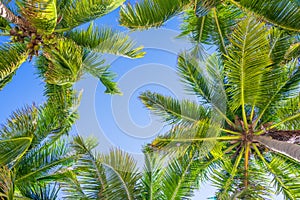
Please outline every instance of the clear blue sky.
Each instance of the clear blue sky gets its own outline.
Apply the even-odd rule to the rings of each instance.
[[[79,90],[83,89],[83,94],[82,103],[79,110],[81,116],[73,130],[75,132],[85,136],[94,135],[99,141],[99,150],[107,152],[109,148],[118,147],[132,154],[141,164],[143,159],[141,152],[142,145],[148,143],[159,133],[163,133],[168,127],[161,123],[159,118],[151,115],[138,99],[139,94],[146,90],[156,91],[160,93],[177,97],[180,99],[187,98],[194,100],[192,96],[185,96],[183,88],[176,73],[176,54],[183,49],[191,47],[187,41],[174,39],[179,33],[179,19],[175,18],[167,23],[162,29],[130,33],[131,36],[137,40],[138,44],[144,45],[147,53],[145,57],[137,60],[133,60],[111,56],[107,56],[107,62],[112,64],[112,70],[118,74],[116,81],[120,81],[120,87],[124,96],[112,96],[105,94],[103,86],[94,78],[87,76],[75,86]],[[26,62],[18,71],[12,82],[7,85],[0,93],[0,106],[1,112],[0,119],[0,123],[4,123],[6,118],[15,110],[31,104],[34,102],[38,105],[44,102],[43,91],[43,83],[35,74],[35,70],[30,63]],[[122,31],[126,31],[126,29],[118,25],[118,9],[112,13],[96,21],[97,25],[113,27]],[[204,190],[197,194],[196,199],[205,199],[213,194],[210,186],[205,186]]]

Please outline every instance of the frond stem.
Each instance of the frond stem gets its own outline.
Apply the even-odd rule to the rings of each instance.
[[[226,55],[228,54],[225,44],[222,32],[220,27],[219,20],[217,15],[217,11],[215,7],[213,8],[212,9],[214,14],[214,18],[217,26],[219,35],[220,35],[221,43],[226,54]]]
[[[240,135],[241,133],[230,130],[221,128],[220,130],[224,132],[229,133],[236,135]]]

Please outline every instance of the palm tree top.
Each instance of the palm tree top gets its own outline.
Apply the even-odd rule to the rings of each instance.
[[[125,0],[95,0],[91,1],[87,0],[79,1],[51,0],[38,0],[34,1],[16,0],[14,6],[15,10],[10,9],[8,2],[0,2],[1,15],[0,16],[2,35],[6,35],[11,37],[11,41],[3,46],[0,50],[8,62],[1,64],[0,69],[0,90],[9,82],[10,82],[16,71],[28,57],[30,62],[35,55],[37,57],[35,65],[39,69],[39,74],[47,83],[60,85],[71,84],[75,83],[85,73],[89,73],[99,79],[107,88],[105,92],[113,94],[120,92],[116,84],[112,81],[115,75],[109,71],[109,66],[101,56],[107,53],[130,58],[138,58],[143,57],[142,46],[137,46],[135,42],[125,34],[106,27],[99,28],[94,26],[92,21],[107,14],[122,5]],[[89,22],[89,27],[84,30],[76,27]]]
[[[299,137],[299,122],[300,118],[299,107],[299,54],[291,56],[290,51],[297,39],[286,32],[250,17],[246,17],[235,27],[226,44],[226,51],[222,50],[210,56],[204,55],[204,61],[194,51],[181,53],[178,57],[178,71],[188,90],[198,96],[199,102],[179,101],[173,98],[150,92],[144,92],[140,97],[146,107],[162,117],[165,121],[173,125],[170,131],[156,139],[147,147],[148,151],[161,151],[179,156],[192,151],[191,158],[201,163],[198,169],[191,169],[190,173],[198,173],[200,181],[210,179],[218,189],[216,195],[218,199],[243,198],[254,198],[263,199],[272,194],[282,192],[287,199],[298,199],[300,193],[298,185],[300,156]],[[274,190],[270,189],[269,174],[274,184]]]

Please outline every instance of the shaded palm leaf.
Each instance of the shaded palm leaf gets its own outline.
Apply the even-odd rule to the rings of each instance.
[[[197,187],[197,180],[199,173],[199,168],[194,166],[198,161],[195,155],[196,152],[191,153],[187,152],[184,156],[174,160],[168,165],[164,171],[163,187],[163,191],[166,198],[164,199],[173,200],[185,199],[189,199],[193,196],[193,192]]]
[[[4,31],[10,29],[10,24],[9,23],[5,18],[1,17],[0,18],[0,30]]]
[[[27,199],[42,200],[54,200],[58,199],[58,193],[60,189],[59,185],[57,185],[57,183],[52,184],[38,183],[34,183],[36,184],[27,185],[23,185],[20,187],[19,188],[21,192],[20,192],[23,196],[29,198]]]

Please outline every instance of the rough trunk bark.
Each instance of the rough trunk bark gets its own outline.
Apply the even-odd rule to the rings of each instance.
[[[289,143],[300,144],[300,130],[269,130],[267,134],[264,135],[267,136],[271,136],[272,138],[273,139],[281,141],[285,141]]]
[[[27,24],[26,23],[23,19],[15,15],[1,2],[0,3],[0,16],[4,18],[13,23],[22,27],[26,27]]]
[[[282,141],[275,140],[269,137],[265,136],[254,136],[254,141],[256,141],[270,149],[274,151],[285,155],[291,158],[300,162],[300,147],[299,145],[286,142]]]

